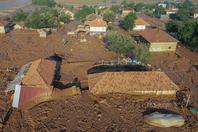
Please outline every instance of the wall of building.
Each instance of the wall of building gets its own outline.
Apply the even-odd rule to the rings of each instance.
[[[198,13],[195,13],[194,16],[195,20],[196,19],[198,18]]]
[[[177,42],[166,42],[168,43],[165,42],[163,43],[151,43],[150,46],[149,51],[152,52],[159,52],[170,51],[174,51],[172,52],[176,51]]]
[[[145,30],[146,29],[146,25],[135,25],[133,29],[134,30]]]
[[[5,34],[6,32],[4,26],[0,26],[0,32],[1,34]]]
[[[24,107],[22,106],[27,105],[32,102],[36,102],[35,103],[39,101],[39,98],[43,96],[50,97],[52,93],[53,89],[52,87],[50,88],[51,87],[47,88],[42,88],[34,87],[22,86],[20,91],[20,95],[18,107]]]
[[[106,32],[107,28],[105,27],[90,27],[90,32]]]

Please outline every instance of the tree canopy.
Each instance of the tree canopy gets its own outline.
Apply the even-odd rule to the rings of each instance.
[[[160,18],[162,14],[163,15],[166,13],[164,8],[160,6],[156,6],[155,9],[155,10],[153,14],[155,17]]]
[[[29,14],[28,13],[23,11],[24,10],[19,9],[19,11],[18,9],[12,18],[13,20],[18,21],[23,21],[27,18]]]
[[[169,21],[166,25],[166,31],[171,32],[176,32],[177,34],[179,27],[179,26],[177,22],[175,21]]]
[[[41,28],[52,28],[57,27],[59,22],[65,22],[63,23],[69,22],[70,16],[68,14],[62,13],[58,14],[60,13],[55,9],[49,8],[42,8],[39,10],[34,11],[31,15],[29,15],[25,21],[25,25],[29,28],[36,28],[34,29]]]
[[[176,19],[182,21],[188,20],[190,18],[191,14],[190,9],[186,8],[180,8],[177,13],[176,15]]]
[[[54,4],[56,4],[54,0],[32,0],[32,4],[39,5],[47,6],[52,7],[56,5]]]
[[[114,13],[110,11],[110,12],[105,13],[103,16],[103,20],[107,22],[113,22],[114,21],[116,16],[115,15]]]
[[[70,21],[71,16],[69,14],[61,13],[58,17],[58,21],[62,22],[67,23]]]
[[[84,6],[75,14],[75,18],[78,20],[82,20],[85,19],[87,15],[94,13],[95,13],[95,9],[92,7],[88,6]]]
[[[136,14],[134,13],[130,13],[126,16],[125,17],[123,21],[123,28],[127,30],[129,30],[133,29],[134,25],[134,21],[136,18]]]
[[[135,54],[135,58],[140,61],[143,62],[147,62],[149,60],[150,56],[149,48],[146,46],[137,44],[134,39],[130,36],[126,34],[115,32],[117,31],[113,31],[107,36],[108,42],[108,48],[113,51],[117,53],[121,54],[125,56],[131,55],[132,53],[133,57]]]
[[[121,54],[126,55],[133,51],[134,48],[135,50],[135,42],[130,36],[123,34],[113,31],[109,34],[108,35],[108,48],[111,50],[116,52],[117,53]]]
[[[58,23],[55,13],[54,15],[54,11],[52,11],[48,10],[43,13],[41,10],[38,10],[34,12],[29,16],[28,16],[25,22],[25,25],[30,28],[50,28],[55,27],[59,24]]]
[[[120,7],[118,6],[113,6],[109,9],[115,14],[121,14]]]
[[[190,20],[186,22],[180,27],[182,28],[179,28],[178,35],[179,40],[180,40],[186,44],[188,46],[192,48],[192,49],[197,51],[198,49],[198,20]]]

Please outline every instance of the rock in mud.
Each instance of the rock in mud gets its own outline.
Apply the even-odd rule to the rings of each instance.
[[[144,121],[149,124],[154,126],[161,127],[165,127],[163,128],[170,127],[179,127],[183,125],[184,125],[185,121],[183,117],[181,115],[175,114],[164,114],[157,112],[155,112],[148,115],[145,115],[144,117]]]

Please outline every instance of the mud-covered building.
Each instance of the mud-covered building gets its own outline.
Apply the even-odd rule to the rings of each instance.
[[[177,40],[164,31],[160,29],[156,28],[152,29],[150,29],[138,32],[136,35],[133,35],[138,43],[141,43],[146,45],[149,46],[149,51],[152,52],[165,52],[169,51],[174,52],[176,51],[176,47],[177,47],[178,40]]]

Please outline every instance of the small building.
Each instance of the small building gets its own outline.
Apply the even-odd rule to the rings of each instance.
[[[96,19],[89,21],[85,21],[84,26],[85,24],[86,29],[91,33],[106,33],[107,29],[107,25],[108,26],[106,22],[105,20],[104,22],[104,20],[100,18],[96,18]]]
[[[149,25],[145,20],[141,18],[137,18],[134,22],[134,26],[133,30],[145,30],[148,25],[149,27]]]
[[[138,33],[140,36],[139,41],[140,39],[140,42],[144,43],[149,46],[149,51],[152,52],[159,52],[172,51],[176,51],[176,47],[177,47],[178,40],[177,40],[164,31],[160,29],[156,28],[155,29],[151,29],[143,31],[141,31]]]
[[[51,32],[50,29],[38,29],[37,32],[39,33],[39,37],[43,38],[47,38],[47,37],[50,33]]]
[[[122,16],[124,17],[128,15],[130,13],[135,13],[135,10],[131,8],[126,8],[122,10]]]
[[[129,71],[123,72],[125,71],[107,71],[103,72],[90,74],[88,76],[88,84],[90,92],[94,94],[95,95],[102,95],[114,93],[128,94],[135,95],[146,95],[163,96],[161,95],[168,96],[175,96],[177,91],[179,89],[175,83],[163,72],[159,71]]]
[[[4,34],[10,31],[11,29],[11,22],[3,19],[0,19],[0,34]]]
[[[158,6],[164,8],[168,7],[167,6],[167,4],[165,3],[158,3]]]
[[[198,13],[194,13],[193,18],[196,19],[198,18]]]
[[[34,61],[29,64],[24,68],[23,69],[20,77],[20,81],[15,86],[14,93],[14,97],[12,106],[16,108],[20,108],[24,106],[29,106],[29,105],[38,103],[41,101],[45,100],[49,97],[51,96],[53,89],[52,83],[54,78],[55,72],[55,63],[49,60],[44,59],[41,59]]]
[[[174,15],[178,12],[178,8],[170,8],[165,10],[167,15]]]

